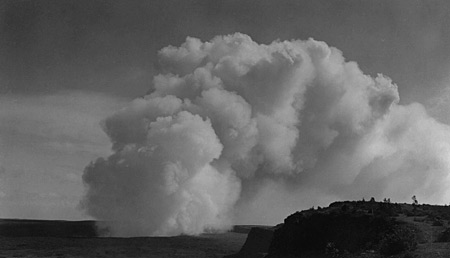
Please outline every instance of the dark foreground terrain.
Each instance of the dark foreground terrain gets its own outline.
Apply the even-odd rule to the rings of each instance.
[[[203,234],[199,236],[114,238],[96,237],[95,225],[93,221],[70,222],[66,221],[4,220],[0,220],[0,257],[158,257],[228,257],[241,258],[264,257],[268,258],[289,257],[371,258],[391,257],[396,258],[431,258],[450,257],[450,206],[395,204],[388,201],[381,202],[369,201],[336,202],[325,208],[314,208],[292,214],[285,219],[283,223],[274,227],[254,226],[235,226],[231,232],[212,234]]]
[[[245,240],[249,229],[248,227],[236,227],[236,232],[230,232],[219,234],[205,234],[198,236],[154,237],[119,238],[103,238],[95,236],[95,225],[93,221],[82,221],[78,222],[60,221],[14,220],[0,220],[0,258],[13,257],[65,257],[69,258],[80,257],[194,257],[221,257],[238,252]]]
[[[41,237],[0,237],[0,257],[65,257],[69,258],[78,257],[183,257],[222,257],[231,253],[237,252],[245,240],[246,234],[233,233],[229,233],[213,235],[204,235],[196,237],[187,236],[171,237],[114,238],[93,238]]]

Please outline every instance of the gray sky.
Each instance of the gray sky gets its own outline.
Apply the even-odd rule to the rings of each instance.
[[[0,1],[0,217],[54,218],[71,219],[86,218],[75,208],[83,191],[81,176],[83,169],[92,159],[109,154],[110,143],[98,123],[130,100],[150,90],[155,68],[157,51],[168,45],[179,46],[189,35],[206,41],[217,35],[239,32],[247,34],[259,43],[268,43],[277,39],[285,40],[314,38],[342,50],[346,59],[356,61],[364,72],[371,75],[381,73],[390,77],[398,85],[402,103],[421,102],[433,116],[444,122],[450,122],[448,112],[450,97],[450,2],[446,1],[246,1],[239,0],[219,1],[45,1]]]
[[[234,1],[64,1],[2,1],[0,31],[2,36],[0,41],[2,93],[36,94],[66,89],[78,89],[111,93],[115,95],[135,97],[145,92],[150,85],[157,51],[168,44],[179,45],[188,35],[209,41],[215,35],[241,32],[250,35],[256,42],[269,43],[275,39],[306,39],[310,37],[323,41],[342,50],[347,59],[357,61],[364,72],[372,74],[381,73],[389,75],[400,87],[402,98],[407,102],[420,100],[433,96],[442,82],[447,79],[450,47],[450,5],[444,1]]]

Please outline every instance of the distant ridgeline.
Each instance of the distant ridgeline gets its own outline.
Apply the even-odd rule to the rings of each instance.
[[[95,221],[62,221],[54,220],[56,221],[44,220],[32,220],[10,219],[0,219],[0,236],[7,237],[97,237]]]
[[[295,213],[287,217],[282,224],[278,225],[270,230],[258,230],[265,238],[272,233],[269,246],[249,249],[249,245],[244,245],[240,252],[229,257],[263,257],[267,258],[284,257],[347,257],[347,255],[358,255],[358,257],[371,257],[376,254],[389,256],[414,251],[419,243],[424,241],[423,234],[415,223],[426,223],[430,225],[444,227],[450,219],[450,206],[425,205],[411,204],[395,204],[386,199],[383,203],[372,201],[355,201],[335,202],[324,208],[311,209]],[[434,242],[450,241],[450,228],[442,232]],[[249,234],[246,243],[258,242],[257,230],[254,234]]]

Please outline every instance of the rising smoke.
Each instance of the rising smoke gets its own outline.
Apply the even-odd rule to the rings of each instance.
[[[407,201],[414,194],[422,201],[440,203],[449,201],[450,141],[450,128],[431,118],[420,104],[400,105],[397,87],[389,78],[379,75],[375,78],[363,74],[355,62],[346,62],[339,50],[319,41],[275,41],[269,45],[259,44],[246,35],[238,34],[216,37],[209,42],[202,42],[195,38],[189,38],[179,47],[168,46],[159,52],[159,74],[154,77],[152,88],[146,96],[134,100],[126,107],[104,121],[102,126],[112,141],[114,154],[105,159],[101,158],[91,163],[85,170],[83,178],[88,191],[81,205],[89,215],[106,222],[112,233],[120,236],[198,234],[210,229],[223,230],[235,223],[279,223],[289,212],[337,199],[371,197],[388,197],[394,200]]]

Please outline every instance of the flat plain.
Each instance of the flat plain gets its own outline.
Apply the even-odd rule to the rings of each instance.
[[[245,241],[249,230],[244,227],[232,232],[209,234],[204,234],[197,236],[151,237],[116,238],[106,237],[95,237],[94,221],[50,221],[28,220],[0,219],[0,258],[21,257],[56,257],[60,258],[93,257],[180,257],[221,257],[238,252]]]
[[[198,236],[154,237],[122,238],[71,237],[0,237],[0,258],[13,257],[56,257],[60,258],[65,257],[69,258],[82,257],[188,257],[221,257],[238,252],[242,245],[245,241],[247,234],[231,232],[216,234],[205,234]]]

